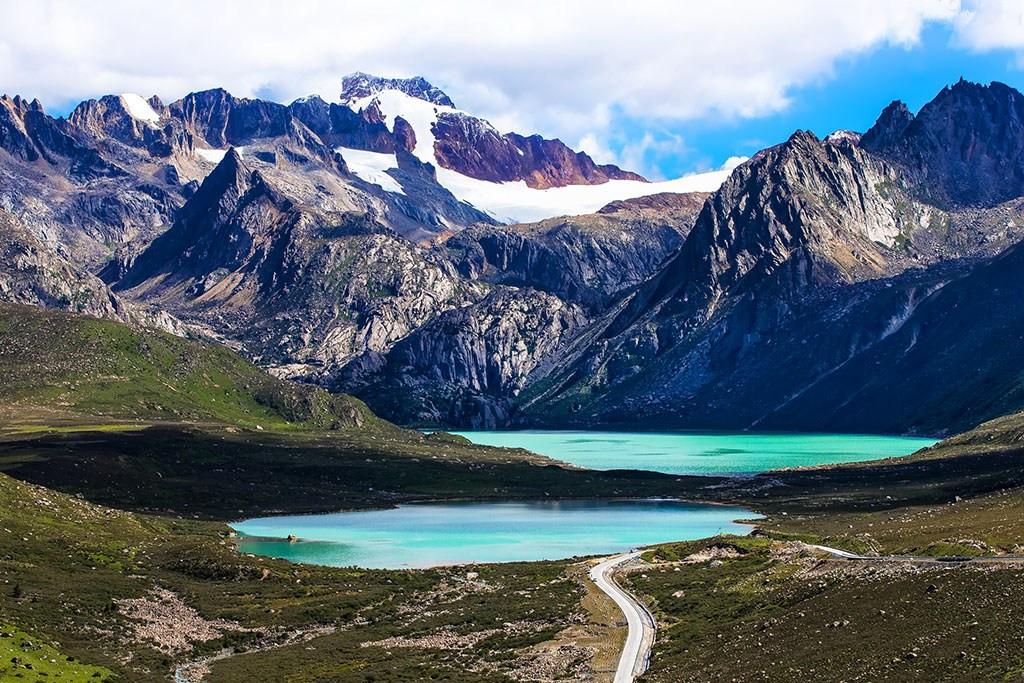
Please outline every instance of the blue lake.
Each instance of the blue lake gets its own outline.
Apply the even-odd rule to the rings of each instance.
[[[640,545],[701,538],[721,533],[747,534],[752,528],[734,521],[754,516],[750,511],[736,507],[691,504],[662,500],[613,500],[609,501],[553,501],[485,503],[428,503],[403,505],[393,509],[251,519],[231,525],[240,533],[240,551],[315,564],[377,568],[422,567],[470,563],[526,561],[618,552]],[[289,534],[299,537],[297,543],[285,540]]]
[[[833,434],[688,432],[652,433],[585,431],[524,431],[456,432],[476,443],[493,446],[520,447],[579,466],[594,469],[640,469],[672,474],[716,475],[729,474],[750,474],[771,469],[839,463],[903,456],[936,443],[935,439],[870,435]]]
[[[252,519],[232,525],[240,534],[240,551],[323,565],[397,568],[492,562],[527,561],[613,553],[655,543],[695,539],[722,533],[748,534],[751,527],[734,522],[754,515],[744,508],[693,504],[659,500],[636,500],[473,503],[429,503],[402,505],[394,509]],[[476,443],[498,446],[521,447],[580,466],[596,469],[642,469],[674,474],[750,474],[771,469],[903,456],[934,443],[931,439],[863,435],[736,433],[639,433],[564,431],[461,432]],[[297,543],[285,540],[289,534],[299,537]]]

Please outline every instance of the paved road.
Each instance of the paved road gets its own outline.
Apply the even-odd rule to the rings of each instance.
[[[820,545],[812,545],[811,547],[828,553],[838,558],[851,560],[870,561],[891,561],[937,563],[946,564],[969,563],[1015,563],[1024,562],[1024,556],[1016,555],[1004,555],[1000,556],[990,555],[956,557],[958,556],[941,556],[892,555],[870,556],[860,555],[832,547]]]
[[[628,629],[627,638],[614,678],[614,683],[630,683],[647,669],[651,649],[655,641],[656,627],[653,617],[643,604],[614,581],[613,574],[616,569],[639,556],[639,551],[610,557],[602,561],[590,570],[590,578],[604,592],[611,597],[626,617]],[[906,556],[864,556],[824,545],[812,545],[817,549],[841,559],[871,561],[908,561],[945,563],[952,562],[1024,562],[1024,556],[988,556],[965,558]]]
[[[866,556],[862,556],[839,549],[821,545],[812,545],[811,547],[828,553],[834,556],[846,559],[867,559]]]
[[[591,569],[590,577],[601,590],[610,596],[626,617],[628,629],[627,638],[614,678],[614,683],[632,683],[635,677],[646,670],[651,649],[655,639],[656,629],[654,619],[650,613],[634,596],[623,589],[614,581],[613,572],[621,565],[639,556],[640,552],[633,552],[608,558]]]

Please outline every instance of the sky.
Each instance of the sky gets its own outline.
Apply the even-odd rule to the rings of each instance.
[[[813,0],[721,0],[703,3],[653,0],[521,0],[511,3],[454,0],[367,2],[238,0],[166,0],[160,3],[0,0],[0,91],[40,99],[51,114],[66,114],[81,100],[124,91],[159,96],[167,103],[195,90],[222,86],[236,96],[261,97],[286,103],[312,92],[336,101],[342,76],[356,70],[388,76],[421,75],[446,90],[460,108],[488,119],[502,130],[556,137],[596,158],[659,179],[720,167],[787,138],[795,129],[809,129],[822,136],[836,129],[867,130],[885,104],[900,98],[915,111],[959,77],[986,83],[995,79],[1024,90],[1024,2],[1004,0],[846,0],[840,4]]]

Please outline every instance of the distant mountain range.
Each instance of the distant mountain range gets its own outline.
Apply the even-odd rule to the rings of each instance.
[[[1024,332],[1017,274],[1024,223],[1024,96],[1006,85],[957,82],[915,114],[896,101],[864,135],[841,130],[822,140],[803,130],[734,169],[655,184],[553,140],[504,132],[456,108],[450,97],[423,79],[387,79],[354,73],[343,80],[338,102],[309,97],[286,105],[210,90],[164,105],[159,99],[117,94],[82,103],[66,119],[51,118],[38,103],[4,96],[0,107],[0,299],[106,317],[224,342],[279,375],[354,393],[385,417],[403,422],[482,427],[517,425],[813,429],[934,433],[965,428],[1024,406],[1017,341]]]

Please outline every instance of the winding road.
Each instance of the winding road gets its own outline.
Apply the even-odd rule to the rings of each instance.
[[[639,557],[640,552],[631,552],[610,557],[602,560],[590,570],[590,577],[597,587],[609,596],[625,615],[628,629],[626,641],[615,674],[614,683],[633,683],[634,679],[646,670],[656,634],[656,624],[652,615],[639,600],[616,583],[614,573],[623,565]],[[816,549],[825,552],[836,558],[857,561],[906,561],[947,563],[1024,562],[1023,556],[990,556],[955,558],[911,556],[866,556],[823,545],[812,545]]]
[[[614,683],[632,683],[635,677],[647,669],[650,652],[655,639],[656,629],[654,618],[644,605],[617,584],[613,576],[616,569],[639,556],[639,551],[615,556],[605,559],[590,570],[590,579],[614,601],[626,617],[628,630],[626,642],[614,678]]]
[[[949,566],[958,564],[1013,563],[1019,563],[1024,562],[1024,555],[989,555],[967,556],[930,556],[908,555],[860,555],[832,547],[821,545],[810,545],[816,549],[828,553],[836,558],[850,560],[873,562],[907,562],[943,564]]]

